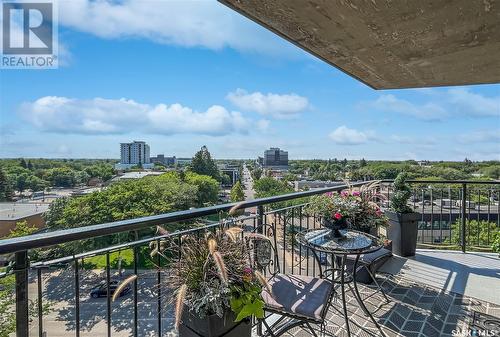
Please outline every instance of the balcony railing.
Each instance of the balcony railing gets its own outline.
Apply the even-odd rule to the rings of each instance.
[[[50,336],[44,326],[44,302],[48,301],[46,288],[52,273],[52,267],[63,267],[69,279],[64,280],[62,288],[66,294],[67,310],[72,311],[68,334],[79,336],[82,329],[81,301],[89,295],[80,290],[89,286],[88,271],[84,269],[87,260],[103,255],[105,263],[102,273],[98,275],[108,286],[117,273],[121,275],[120,266],[113,265],[112,256],[118,252],[128,252],[133,257],[128,269],[139,276],[132,284],[132,302],[125,314],[128,318],[128,323],[119,327],[129,329],[134,336],[142,336],[146,330],[155,331],[160,336],[171,328],[164,298],[169,295],[162,285],[164,275],[162,269],[153,269],[146,273],[140,268],[141,251],[152,242],[159,244],[163,239],[180,240],[182,235],[204,232],[215,228],[218,224],[206,225],[165,235],[145,238],[96,250],[84,252],[48,261],[29,261],[30,254],[43,248],[125,232],[134,232],[155,226],[194,220],[227,211],[237,204],[233,203],[208,207],[84,227],[44,233],[0,241],[0,254],[13,254],[13,262],[9,270],[0,275],[4,278],[14,273],[16,284],[16,336],[21,337],[30,336],[30,329],[36,329],[39,337]],[[425,187],[414,181],[415,191],[412,201],[415,210],[422,213],[419,243],[429,245],[443,245],[464,250],[468,247],[477,247],[472,238],[468,220],[483,219],[494,222],[499,226],[498,208],[499,182],[453,181],[427,181]],[[254,215],[240,217],[237,221],[253,229],[262,224],[271,223],[275,229],[276,240],[280,254],[280,262],[283,272],[318,276],[320,268],[310,252],[296,242],[294,236],[298,231],[319,227],[319,219],[304,213],[303,209],[307,200],[297,205],[272,210],[269,205],[304,198],[321,193],[344,190],[347,186],[339,186],[246,201],[238,204],[241,209],[256,207],[257,211]],[[149,323],[153,318],[154,324],[145,324],[140,315],[141,309],[139,305],[145,295],[141,290],[142,281],[146,282],[151,290],[147,297],[156,304],[149,308]],[[106,323],[106,331],[100,335],[111,336],[113,327],[113,307],[110,292],[107,292],[105,309],[99,314]],[[449,199],[457,202],[452,210],[435,205],[436,194],[441,199]],[[479,212],[473,212],[471,205],[476,193],[480,195],[488,195],[488,199],[479,198]],[[450,237],[459,231],[459,244],[444,238],[444,233]],[[391,195],[390,182],[386,181],[380,191]],[[35,320],[30,323],[30,303],[35,305]],[[438,229],[427,229],[427,223],[434,224],[439,218]],[[368,181],[350,185],[355,187],[365,185]],[[418,207],[420,202],[416,195],[422,195],[423,205]],[[460,227],[445,224],[456,223],[458,218]],[[162,265],[158,254],[155,264]],[[435,188],[436,184],[444,188]],[[441,198],[442,194],[450,198]],[[323,263],[328,263],[326,256]],[[441,238],[436,242],[435,237]]]

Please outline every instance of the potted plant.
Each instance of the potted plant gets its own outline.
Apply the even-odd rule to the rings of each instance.
[[[367,233],[378,236],[377,230],[388,227],[388,220],[381,210],[377,202],[386,200],[386,197],[379,192],[380,182],[373,182],[368,184],[364,185],[357,189],[351,187],[347,190],[342,192],[342,195],[347,195],[354,199],[357,204],[356,210],[351,220],[351,228]]]
[[[389,240],[392,240],[392,252],[397,255],[404,256],[415,256],[417,237],[417,224],[420,214],[414,212],[408,205],[408,201],[412,193],[410,187],[407,183],[407,172],[401,172],[394,181],[393,186],[393,193],[390,199],[390,207],[384,212],[389,221],[389,226],[387,230],[387,236]]]
[[[322,225],[332,230],[331,234],[333,238],[343,238],[340,229],[347,228],[348,220],[353,218],[358,210],[358,203],[355,197],[353,197],[348,191],[344,191],[341,193],[331,192],[311,197],[310,203],[306,207],[306,213],[320,217]]]
[[[223,222],[217,231],[184,235],[181,239],[161,240],[159,248],[155,240],[152,244],[152,256],[160,255],[167,261],[168,275],[162,285],[172,290],[171,304],[175,306],[175,325],[178,330],[180,337],[201,336],[235,336],[240,337],[251,336],[251,317],[264,318],[264,302],[261,296],[262,287],[269,287],[265,278],[259,271],[253,269],[250,262],[251,252],[239,227],[225,228],[227,223]],[[132,281],[137,277],[134,275],[122,283],[122,285]],[[160,235],[168,235],[165,230],[159,228]]]

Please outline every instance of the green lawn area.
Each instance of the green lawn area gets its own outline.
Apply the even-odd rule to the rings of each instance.
[[[110,253],[110,269],[117,269],[121,256],[122,262],[121,267],[125,269],[134,269],[133,253],[133,249],[125,249],[125,250]],[[138,269],[152,269],[156,267],[152,260],[149,254],[150,251],[148,247],[140,247],[138,253]],[[106,268],[106,256],[105,254],[84,259],[83,266],[86,269],[102,269]]]

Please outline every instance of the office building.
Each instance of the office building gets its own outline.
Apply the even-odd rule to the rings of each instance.
[[[266,167],[287,167],[288,165],[288,152],[282,150],[278,148],[269,148],[271,149],[265,151],[264,153],[263,162],[263,166]]]

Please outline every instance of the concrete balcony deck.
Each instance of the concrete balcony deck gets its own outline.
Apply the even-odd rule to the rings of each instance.
[[[388,304],[379,293],[365,301],[367,306],[388,336],[421,337],[453,336],[476,329],[480,333],[486,330],[495,330],[497,333],[484,336],[500,336],[500,259],[497,254],[486,253],[428,250],[418,250],[416,256],[411,258],[392,257],[379,271],[380,281],[390,300]],[[348,291],[348,309],[351,320],[351,332],[353,336],[380,336],[375,326],[366,318],[353,297]],[[347,336],[339,302],[330,309],[327,331],[329,336]],[[362,296],[367,296],[375,291],[373,286],[362,286]],[[309,336],[310,332],[298,329],[290,334],[294,336]]]

